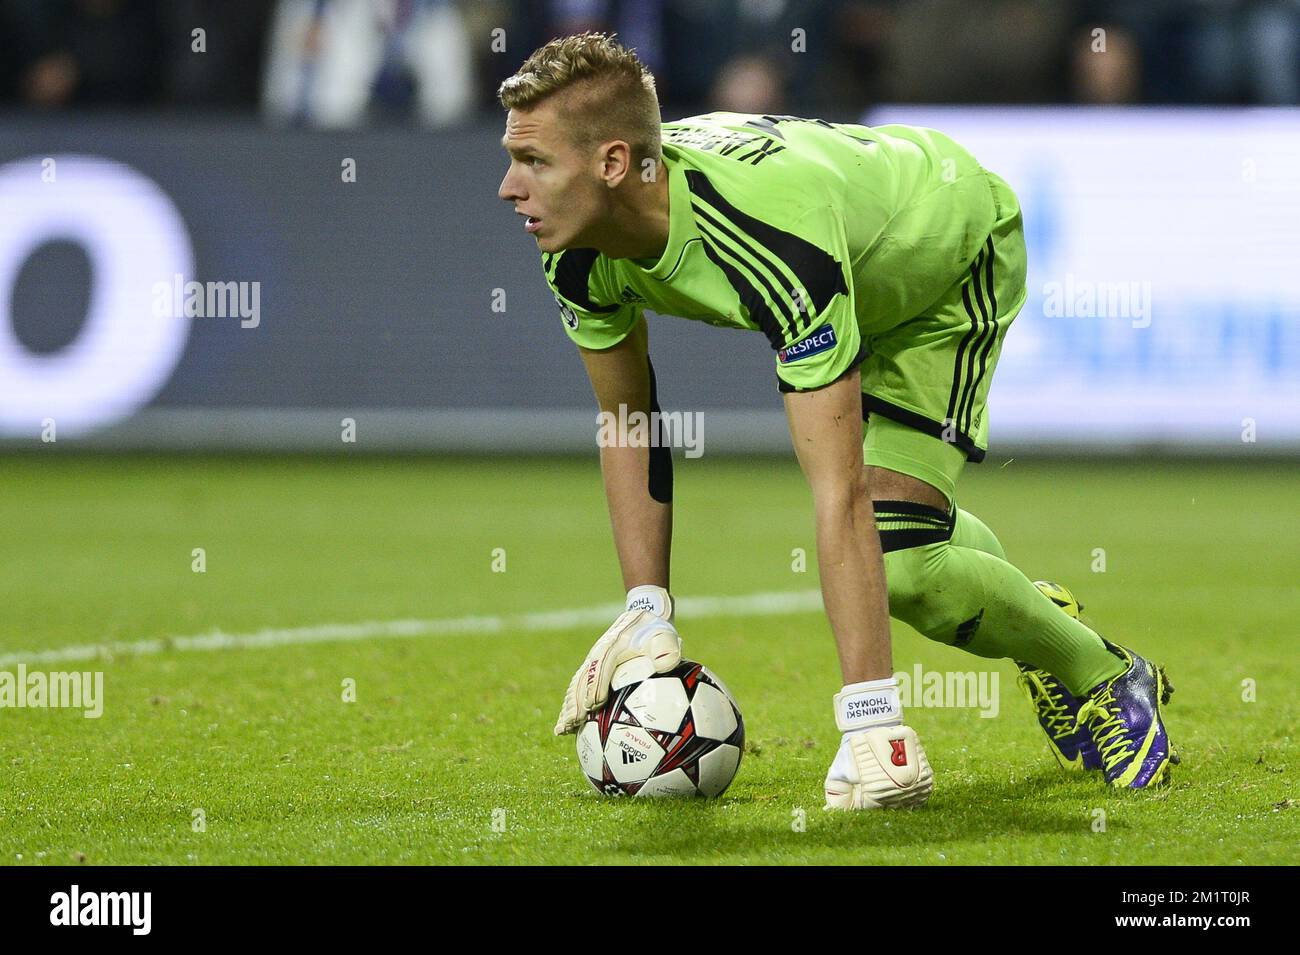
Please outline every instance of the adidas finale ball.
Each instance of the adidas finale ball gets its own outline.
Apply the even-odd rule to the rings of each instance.
[[[649,661],[640,657],[621,666],[614,673],[609,699],[603,708],[594,713],[578,734],[577,748],[580,765],[585,777],[597,791],[608,795],[717,797],[730,785],[737,771],[744,743],[744,726],[738,707],[721,681],[707,668],[685,659],[671,672],[656,675]]]

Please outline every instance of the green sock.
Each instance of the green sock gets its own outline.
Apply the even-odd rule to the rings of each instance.
[[[891,614],[936,641],[956,646],[984,658],[1021,660],[1056,675],[1075,696],[1083,696],[1096,685],[1123,672],[1123,662],[1109,651],[1095,631],[1061,611],[1017,568],[1005,560],[1003,549],[992,531],[977,518],[960,508],[953,523],[943,511],[907,502],[876,502],[876,519],[884,551]]]

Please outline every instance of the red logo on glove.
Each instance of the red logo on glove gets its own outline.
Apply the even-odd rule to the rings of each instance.
[[[892,739],[890,742],[892,748],[891,761],[895,766],[907,766],[907,759],[905,747],[905,741],[902,739]]]

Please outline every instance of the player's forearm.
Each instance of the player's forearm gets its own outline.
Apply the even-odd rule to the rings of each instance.
[[[601,463],[615,544],[621,567],[625,590],[644,584],[655,584],[669,590],[669,574],[672,516],[672,505],[655,500],[650,489],[650,454],[659,452],[654,449],[639,447],[603,447],[601,451]]]
[[[671,460],[668,447],[644,447],[645,441],[634,430],[622,431],[635,414],[648,416],[656,408],[651,368],[648,356],[648,330],[642,318],[620,344],[605,350],[580,349],[602,416],[601,462],[613,533],[626,589],[650,583],[669,589],[669,556],[671,529]]]
[[[893,674],[888,604],[883,561],[870,500],[864,495],[851,503],[819,503],[817,514],[818,561],[824,605],[835,638],[845,684],[888,678]]]

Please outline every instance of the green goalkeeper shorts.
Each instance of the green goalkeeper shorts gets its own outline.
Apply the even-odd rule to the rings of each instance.
[[[863,399],[864,463],[911,475],[941,490],[953,504],[957,480],[966,461],[981,462],[988,448],[987,395],[1006,332],[1026,299],[1026,252],[1019,204],[1009,185],[989,172],[998,212],[993,230],[966,272],[931,306],[921,314],[867,339],[868,357],[861,366]]]

